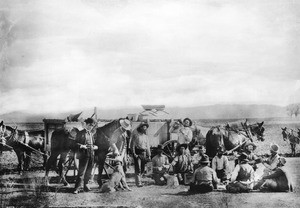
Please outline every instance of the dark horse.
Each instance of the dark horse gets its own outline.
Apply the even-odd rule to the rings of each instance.
[[[46,168],[45,177],[46,184],[49,184],[48,176],[51,168],[56,166],[58,156],[60,156],[58,166],[58,173],[64,185],[67,186],[69,185],[65,178],[65,164],[67,160],[67,157],[71,151],[72,149],[74,153],[75,143],[75,138],[77,134],[80,131],[76,128],[74,128],[69,131],[65,128],[61,129],[54,130],[51,137],[51,145],[50,156],[46,164]]]
[[[284,141],[288,141],[290,143],[292,152],[292,156],[296,157],[296,144],[299,144],[300,143],[299,139],[300,141],[300,129],[298,129],[297,136],[294,135],[294,132],[291,128],[290,133],[287,129],[287,127],[283,128],[280,129],[282,129],[282,133],[283,139]]]
[[[17,127],[15,128],[8,126],[4,125],[2,121],[0,124],[0,128],[1,140],[3,142],[0,146],[1,151],[9,151],[14,150],[17,156],[18,160],[18,171],[20,172],[24,170],[28,170],[30,162],[31,157],[31,153],[34,152],[41,154],[44,156],[44,164],[46,163],[47,157],[45,153],[44,155],[44,147],[43,136],[42,138],[43,133],[40,131],[29,132],[17,130]]]
[[[224,150],[231,152],[234,150],[241,149],[246,142],[249,141],[253,142],[253,137],[257,137],[255,138],[260,141],[264,141],[264,130],[263,124],[264,122],[260,123],[256,123],[248,126],[247,119],[245,123],[241,123],[242,128],[237,128],[236,126],[232,126],[232,127],[227,124],[227,125],[223,127],[223,126],[212,127],[207,133],[206,138],[206,148],[207,152],[206,152],[209,157],[213,157],[217,154],[217,149],[220,145]]]
[[[51,142],[51,155],[47,162],[45,175],[46,179],[46,183],[49,183],[48,178],[48,174],[51,167],[56,164],[57,157],[60,155],[59,168],[59,174],[62,179],[63,185],[69,185],[65,178],[64,165],[66,161],[67,156],[71,150],[74,154],[76,144],[75,139],[79,129],[72,129],[70,133],[63,129],[60,130],[57,130],[52,133]],[[98,147],[98,149],[95,153],[96,158],[95,162],[97,163],[98,167],[98,183],[101,188],[102,184],[102,174],[104,167],[106,156],[109,151],[110,144],[110,140],[113,133],[116,129],[120,127],[120,123],[119,120],[113,120],[112,122],[108,123],[101,127],[97,127],[95,133],[94,132],[95,143]]]

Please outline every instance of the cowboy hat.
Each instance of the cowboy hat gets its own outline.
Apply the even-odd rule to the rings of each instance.
[[[246,144],[245,142],[244,149],[248,149],[246,148],[251,145],[253,146],[253,150],[255,150],[257,148],[257,144],[256,146],[253,142],[247,142]]]
[[[183,124],[186,120],[188,120],[190,124],[188,125],[191,126],[192,126],[192,122],[193,123],[191,119],[190,118],[186,118],[183,120]]]
[[[209,157],[206,155],[205,155],[201,158],[200,163],[202,164],[206,164],[210,163]]]
[[[121,127],[125,129],[126,130],[131,130],[131,124],[129,120],[127,119],[121,119],[120,122]]]
[[[270,147],[270,151],[277,153],[279,150],[279,146],[276,144],[272,144]]]
[[[139,126],[140,127],[147,126],[145,127],[149,128],[149,124],[146,122],[141,122]]]
[[[287,130],[287,127],[281,128],[284,132],[285,131]]]

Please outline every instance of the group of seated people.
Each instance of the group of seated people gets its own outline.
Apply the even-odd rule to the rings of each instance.
[[[177,177],[180,184],[186,184],[183,177],[187,174],[193,174],[189,184],[190,188],[190,192],[206,193],[217,189],[217,184],[225,186],[227,191],[232,193],[247,192],[251,190],[270,191],[277,191],[282,192],[293,191],[290,179],[284,167],[286,163],[286,159],[278,155],[279,146],[275,144],[270,147],[271,156],[269,158],[265,159],[258,158],[253,152],[256,147],[253,143],[249,142],[244,146],[244,151],[240,153],[233,171],[230,171],[229,162],[227,157],[221,147],[218,148],[216,156],[210,161],[209,157],[205,153],[205,146],[200,146],[189,152],[185,150],[188,146],[182,145],[179,146],[177,155],[170,164],[168,158],[163,152],[162,145],[158,145],[158,154],[152,158],[153,174],[153,178],[156,185],[165,185],[167,182],[167,175],[171,167],[173,174]],[[265,167],[264,173],[259,181],[254,181],[254,173],[257,168],[256,163],[262,163]]]

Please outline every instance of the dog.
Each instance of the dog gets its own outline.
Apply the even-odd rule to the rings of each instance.
[[[100,193],[111,193],[117,191],[119,187],[123,190],[132,191],[128,186],[126,180],[125,174],[123,170],[122,163],[123,162],[117,162],[116,166],[112,175],[111,176],[110,180],[103,184],[101,188],[100,189]]]

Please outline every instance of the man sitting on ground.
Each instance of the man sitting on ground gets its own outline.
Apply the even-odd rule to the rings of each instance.
[[[190,155],[187,155],[185,151],[187,146],[188,145],[182,144],[179,149],[179,155],[176,156],[171,164],[173,167],[174,173],[177,174],[179,183],[183,183],[183,174],[188,172],[191,171],[192,171],[192,167]]]
[[[223,155],[224,153],[221,146],[217,150],[217,155],[213,158],[212,163],[212,169],[217,172],[217,177],[222,181],[220,182],[225,182],[227,179],[227,172],[229,168],[229,164],[228,159],[225,155]]]
[[[210,162],[209,159],[210,158],[206,155],[205,155],[201,158],[200,162],[201,166],[195,170],[190,186],[190,192],[195,192],[204,193],[213,191],[214,187],[215,189],[217,188],[217,184],[219,181],[217,177],[216,173],[213,169],[208,166]]]
[[[290,178],[287,172],[284,168],[284,166],[286,163],[286,159],[280,156],[278,165],[277,166],[272,174],[265,176],[254,186],[254,189],[259,189],[263,191],[269,191],[282,192],[286,192],[293,191],[293,189]]]
[[[167,172],[169,168],[169,161],[167,156],[163,154],[163,150],[162,145],[158,145],[157,150],[157,152],[158,154],[152,158],[153,172],[153,178],[155,182],[156,185],[164,185],[167,183],[167,179],[164,176]]]
[[[237,165],[236,166],[232,173],[231,178],[231,182],[226,187],[227,191],[233,193],[245,192],[249,192],[253,187],[254,175],[254,171],[252,167],[248,163],[247,155],[246,153],[242,153],[239,158],[239,164]]]

